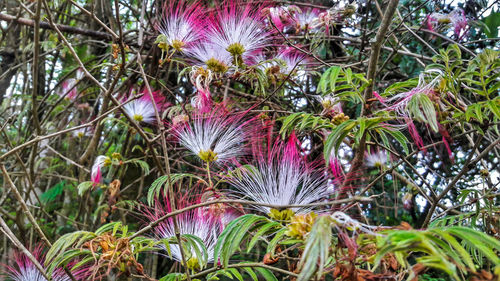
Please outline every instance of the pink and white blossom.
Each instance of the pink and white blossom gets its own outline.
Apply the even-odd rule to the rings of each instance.
[[[268,32],[263,24],[264,18],[259,7],[251,4],[246,4],[236,1],[232,1],[223,5],[216,13],[215,19],[210,27],[207,36],[207,40],[216,47],[226,51],[233,57],[233,63],[237,65],[252,59],[254,55],[268,44],[272,33]]]
[[[284,74],[288,75],[298,70],[303,69],[307,62],[307,56],[299,51],[295,49],[290,47],[282,50],[277,55],[276,59],[283,63],[280,66],[280,72]]]
[[[180,144],[189,150],[192,154],[196,155],[206,162],[211,162],[222,163],[227,162],[245,154],[245,142],[249,141],[252,121],[245,121],[242,113],[230,113],[220,106],[215,108],[209,114],[195,114],[190,122],[184,126],[179,127],[174,130],[174,134],[178,139]]]
[[[222,231],[223,227],[218,219],[209,212],[202,212],[203,209],[197,208],[181,213],[175,217],[179,230],[180,235],[193,235],[201,239],[206,249],[206,256],[198,256],[195,250],[184,248],[185,258],[189,265],[191,261],[201,262],[204,264],[213,262],[215,245],[218,237]],[[157,239],[174,239],[176,234],[174,226],[174,219],[170,217],[165,220],[162,220],[153,230]],[[152,221],[157,220],[172,211],[168,198],[164,198],[166,203],[156,203],[154,209],[145,212],[146,217]],[[191,194],[182,198],[177,198],[177,208],[181,209],[201,202]],[[181,263],[182,259],[180,248],[178,244],[170,243],[170,248],[171,258]],[[197,245],[201,253],[202,251],[202,245]]]
[[[258,152],[256,156],[257,161],[251,165],[240,167],[240,171],[227,180],[230,185],[237,190],[236,195],[258,203],[269,204],[279,206],[308,204],[327,199],[332,191],[328,183],[328,178],[325,171],[306,161],[300,153],[297,147],[297,140],[293,134],[286,143],[281,142],[277,142],[272,149],[268,153]],[[305,213],[311,211],[313,207],[293,207],[292,210],[297,213]],[[272,208],[256,204],[252,207],[264,213],[269,213]]]
[[[295,22],[298,30],[305,30],[306,32],[315,28],[318,27],[318,18],[321,12],[319,9],[315,8],[308,8],[299,12],[294,15]]]
[[[365,152],[365,164],[369,167],[382,167],[386,165],[387,159],[387,152],[383,150],[379,150],[369,154]]]
[[[163,10],[163,15],[160,22],[156,27],[159,32],[164,36],[167,45],[168,45],[179,51],[184,51],[187,47],[191,46],[203,38],[203,27],[205,19],[202,7],[196,2],[189,4],[182,0],[177,1],[165,1],[165,6]]]
[[[198,44],[186,50],[187,57],[193,62],[195,66],[201,66],[215,73],[222,73],[226,72],[228,68],[231,64],[232,59],[230,53],[223,49],[209,42],[205,42],[202,44]]]
[[[13,256],[14,266],[6,266],[4,271],[11,280],[16,281],[47,281],[47,280],[38,269],[33,262],[23,253],[19,252],[15,252]],[[51,278],[54,281],[70,281],[72,280],[65,272],[63,268],[59,267],[53,271]],[[40,265],[45,269],[46,273],[48,268],[44,266],[45,259],[45,255],[41,246],[37,246],[32,252],[33,257],[37,260]],[[72,272],[73,277],[77,280],[85,280],[87,276],[86,271],[87,270],[81,269]]]
[[[466,34],[466,30],[468,25],[468,21],[463,10],[459,8],[457,8],[448,14],[434,13],[428,15],[425,22],[428,30],[435,31],[440,26],[452,26],[454,33],[459,40]]]
[[[61,87],[59,91],[59,95],[64,98],[69,100],[73,100],[77,97],[78,91],[77,93],[77,88],[76,86],[78,81],[74,78],[70,78],[65,80],[61,83]]]
[[[153,100],[147,92],[147,90],[144,90],[141,97],[130,102],[129,102],[123,106],[123,110],[133,119],[137,122],[143,122],[149,124],[154,124],[156,121],[156,115],[155,106],[159,113],[168,105],[164,101],[164,97],[157,91],[152,93]]]

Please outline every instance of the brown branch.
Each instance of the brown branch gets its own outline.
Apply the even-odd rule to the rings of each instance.
[[[57,28],[62,32],[64,32],[83,35],[95,38],[100,39],[112,40],[113,36],[109,33],[91,30],[60,24],[56,24]],[[18,18],[18,17],[2,13],[0,13],[0,21],[5,21],[33,27],[35,27],[36,22],[34,20],[23,18]],[[44,21],[40,21],[39,24],[41,29],[54,29],[49,23]]]

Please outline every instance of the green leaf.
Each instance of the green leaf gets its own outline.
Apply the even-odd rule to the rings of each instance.
[[[301,271],[298,277],[297,281],[306,281],[310,280],[314,273],[317,271],[317,276],[319,277],[323,271],[325,263],[326,262],[330,247],[332,235],[330,216],[319,216],[316,220],[307,238],[303,254],[299,263],[299,267]]]
[[[40,199],[43,203],[47,203],[51,202],[57,198],[63,191],[66,183],[65,181],[61,181],[52,187],[48,189],[43,193],[40,195]]]
[[[93,182],[89,181],[88,181],[80,183],[77,187],[78,193],[79,196],[83,196],[84,193],[92,187],[93,187]]]

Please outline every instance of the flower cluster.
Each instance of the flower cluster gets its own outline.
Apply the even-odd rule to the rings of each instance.
[[[214,9],[207,9],[198,2],[188,4],[184,1],[166,1],[163,14],[156,27],[160,34],[155,42],[170,59],[174,54],[178,54],[191,65],[190,80],[197,90],[197,94],[192,101],[192,105],[200,111],[207,112],[212,105],[210,87],[211,83],[221,79],[226,75],[239,75],[239,70],[254,66],[258,68],[273,68],[286,75],[292,74],[293,70],[303,67],[307,62],[305,54],[296,50],[284,49],[278,50],[275,54],[269,46],[277,46],[285,40],[277,34],[276,28],[281,32],[293,29],[297,32],[304,32],[317,31],[324,27],[328,30],[328,26],[334,21],[341,19],[345,9],[334,10],[302,9],[294,5],[287,6],[269,7],[263,4],[231,0],[223,3]],[[277,60],[267,64],[270,59]]]

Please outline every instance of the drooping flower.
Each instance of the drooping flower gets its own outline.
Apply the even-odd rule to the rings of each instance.
[[[150,124],[154,124],[156,122],[156,118],[155,105],[160,114],[162,110],[166,105],[164,101],[164,97],[158,91],[152,92],[153,98],[152,100],[146,89],[144,90],[141,97],[133,100],[129,102],[123,106],[123,110],[133,119],[137,122],[142,122]]]
[[[166,50],[169,46],[178,51],[184,51],[187,47],[191,46],[202,38],[203,25],[205,21],[205,17],[199,4],[196,2],[189,4],[182,0],[177,1],[165,1],[165,5],[163,9],[163,16],[156,28],[161,34],[157,40],[161,49]]]
[[[91,181],[93,182],[93,186],[95,186],[102,182],[102,168],[106,165],[110,164],[112,160],[108,157],[103,155],[99,155],[95,160],[91,170]]]
[[[259,7],[251,4],[246,4],[236,1],[232,1],[225,4],[217,11],[217,15],[209,29],[207,36],[207,40],[215,46],[230,53],[233,58],[233,64],[237,65],[241,65],[244,61],[251,60],[255,53],[265,47],[269,41],[271,33],[262,25],[264,19]]]
[[[183,248],[188,268],[193,269],[198,269],[205,264],[210,263],[214,261],[214,251],[216,242],[218,237],[222,231],[223,227],[218,219],[209,212],[204,212],[199,207],[182,213],[175,217],[179,230],[180,235],[193,235],[200,238],[206,248],[206,256],[203,255],[199,256],[196,250],[192,248],[188,248],[185,243]],[[162,221],[153,229],[156,238],[161,239],[173,239],[176,234],[174,226],[174,219],[170,217]],[[172,211],[168,198],[164,198],[166,203],[156,203],[154,209],[150,211],[145,211],[145,214],[151,221],[156,220]],[[185,196],[178,198],[177,203],[178,209],[184,208],[201,202],[196,196],[190,195]],[[178,244],[170,243],[170,250],[172,259],[182,262],[181,250]],[[201,245],[196,245],[199,251],[203,253]]]
[[[206,113],[210,111],[212,107],[212,101],[210,89],[210,84],[213,78],[213,73],[210,69],[206,69],[200,66],[193,66],[192,70],[190,73],[190,79],[191,83],[195,86],[197,90],[196,95],[192,98],[191,103],[193,107],[197,109],[199,113]]]
[[[248,121],[243,119],[244,113],[228,113],[225,108],[218,106],[209,113],[205,114],[195,113],[190,123],[174,129],[174,134],[178,139],[180,144],[189,150],[192,154],[196,155],[202,160],[209,163],[211,162],[222,163],[229,161],[245,154],[245,144],[251,137],[250,132],[252,129],[253,120]]]
[[[370,153],[372,154],[365,153],[365,164],[369,167],[384,167],[387,161],[387,155],[386,151],[382,150],[379,150],[375,152]]]
[[[466,34],[466,30],[468,23],[467,19],[463,10],[459,8],[456,8],[448,15],[449,17],[454,30],[454,32],[458,39],[460,39]]]
[[[20,252],[15,252],[13,256],[14,266],[5,266],[5,272],[10,279],[14,281],[47,281],[47,280],[38,269],[33,262],[24,253]],[[71,279],[65,272],[63,268],[57,267],[53,272],[51,277],[53,281],[70,281]],[[37,246],[32,253],[33,256],[38,262],[44,268],[47,274],[47,268],[43,266],[45,261],[45,255],[41,246]],[[73,277],[77,280],[85,280],[88,275],[85,269],[80,269],[72,272]],[[75,263],[69,263],[73,265]],[[68,268],[72,268],[69,265]]]
[[[331,192],[326,174],[323,170],[306,161],[297,148],[297,139],[293,133],[290,138],[286,143],[278,141],[268,153],[264,153],[261,151],[254,152],[257,162],[252,166],[239,167],[240,171],[228,179],[228,183],[238,191],[236,193],[239,197],[244,196],[250,200],[258,203],[275,205],[278,210],[281,206],[307,204],[317,202],[322,200],[326,200]],[[295,213],[306,213],[313,209],[312,207],[294,207],[289,209]],[[262,212],[267,213],[273,213],[270,207],[255,204],[253,207]]]

